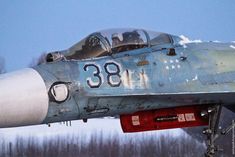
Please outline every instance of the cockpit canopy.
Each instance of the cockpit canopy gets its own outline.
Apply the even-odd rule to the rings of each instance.
[[[108,56],[108,55],[126,51],[143,48],[146,47],[150,47],[163,44],[170,44],[174,43],[172,38],[169,34],[150,31],[146,31],[141,29],[108,29],[110,30],[106,30],[98,32],[93,33],[88,36],[73,46],[68,50],[69,52],[65,54],[66,59],[73,59],[77,60],[104,56]]]

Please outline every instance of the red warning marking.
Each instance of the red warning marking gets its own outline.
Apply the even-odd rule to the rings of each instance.
[[[208,125],[208,117],[201,117],[201,111],[206,110],[207,110],[208,106],[204,105],[199,105],[201,106],[189,106],[173,108],[161,109],[146,111],[142,111],[129,115],[121,115],[120,118],[121,123],[123,131],[126,132],[136,132],[152,130],[157,130],[175,128],[191,127],[195,126],[199,126]]]

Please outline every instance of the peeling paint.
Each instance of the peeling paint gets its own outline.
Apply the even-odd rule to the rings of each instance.
[[[198,76],[197,75],[191,80],[194,81],[198,80]]]
[[[59,114],[61,114],[67,112],[71,112],[71,110],[67,108],[63,108],[59,110]]]
[[[132,72],[130,70],[126,69],[122,74],[122,76],[121,76],[124,87],[127,88],[133,89],[132,80],[132,76],[131,78]]]
[[[149,61],[145,60],[141,61],[140,60],[137,64],[137,66],[142,66],[149,65]]]
[[[185,49],[188,47],[184,44],[183,47]]]
[[[128,86],[130,87],[131,86],[130,79],[129,71],[127,70],[126,69],[127,82]]]
[[[142,72],[140,74],[140,82],[143,86],[144,84],[144,88],[147,88],[148,82],[148,77],[145,73],[143,69],[142,68]]]
[[[109,108],[101,108],[99,109],[92,110],[88,110],[86,111],[90,114],[103,114],[108,112],[109,110]]]

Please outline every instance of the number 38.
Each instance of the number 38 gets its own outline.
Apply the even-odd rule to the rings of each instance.
[[[110,63],[105,63],[104,68],[104,69],[107,75],[107,83],[112,87],[119,87],[122,81],[121,80],[120,69],[118,65],[114,62],[108,62]],[[93,78],[90,78],[92,77],[87,78],[87,85],[91,88],[99,88],[101,85],[103,81],[102,79],[104,78],[102,73],[101,72],[100,67],[92,63],[90,64],[86,64],[84,67],[84,71],[88,71],[90,68],[94,69],[93,74]],[[113,69],[112,70],[109,68],[113,67]]]

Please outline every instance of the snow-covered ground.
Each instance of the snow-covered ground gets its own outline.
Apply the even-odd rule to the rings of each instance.
[[[10,141],[14,142],[14,140],[18,137],[24,138],[33,137],[39,139],[48,139],[60,136],[74,136],[84,140],[89,140],[92,135],[99,134],[97,135],[102,134],[103,138],[108,138],[113,136],[117,136],[123,139],[130,139],[128,138],[136,139],[145,137],[146,138],[150,138],[154,136],[156,137],[163,134],[166,135],[170,135],[171,137],[175,137],[186,133],[180,129],[174,129],[166,130],[152,131],[136,133],[123,133],[121,128],[119,119],[107,118],[103,118],[105,119],[89,119],[87,123],[85,123],[82,121],[72,121],[72,126],[66,126],[65,124],[55,123],[51,124],[50,128],[46,125],[38,125],[25,127],[9,128],[0,129],[0,137],[6,141],[10,142]]]

